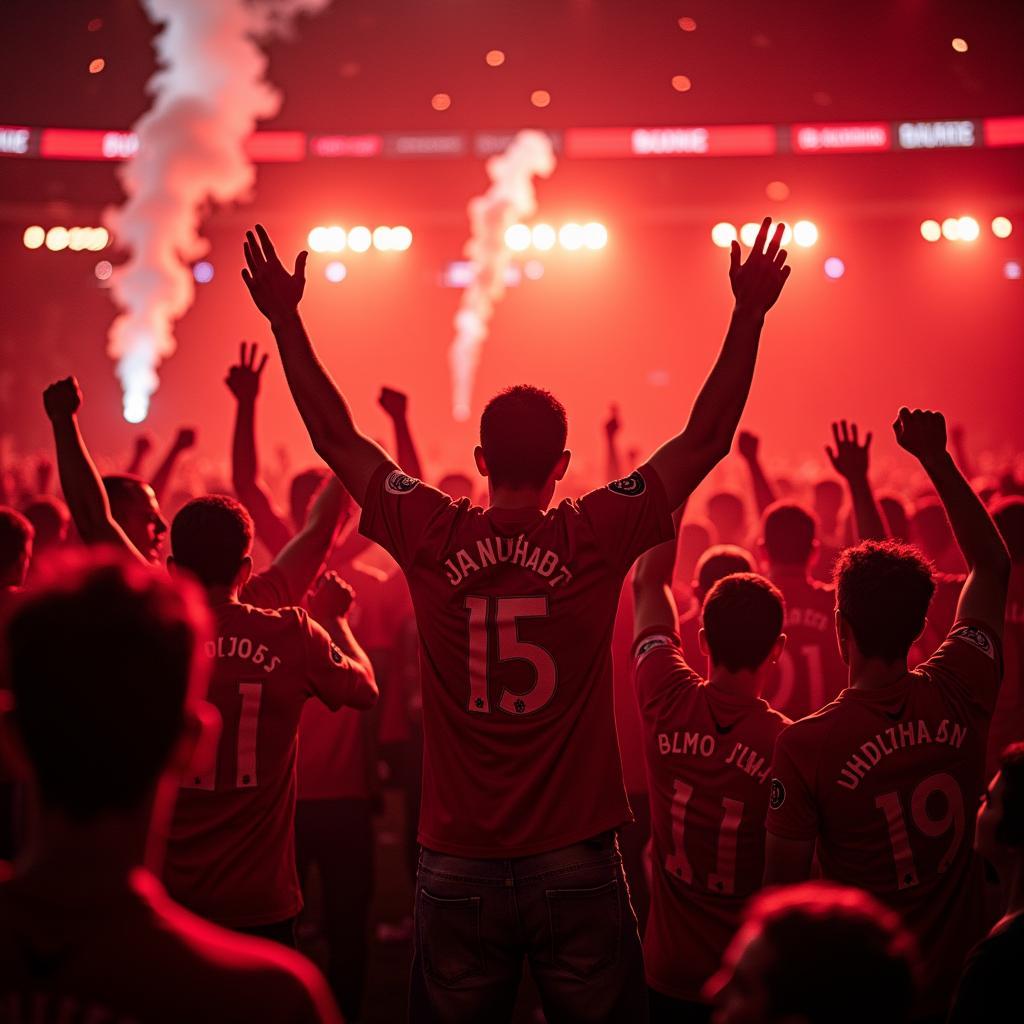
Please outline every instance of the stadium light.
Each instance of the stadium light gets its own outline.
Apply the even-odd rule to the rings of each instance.
[[[730,248],[732,241],[737,240],[737,230],[733,224],[726,222],[719,222],[712,227],[711,232],[712,243],[721,248]]]
[[[819,234],[816,224],[808,220],[801,220],[796,223],[793,228],[793,237],[796,244],[802,247],[810,247],[816,244],[818,240]],[[786,240],[783,236],[783,245]]]
[[[959,240],[960,236],[960,229],[959,222],[957,218],[950,217],[943,220],[941,227],[941,231],[944,238],[951,241]]]
[[[531,239],[531,233],[530,229],[527,225],[520,223],[509,226],[506,231],[504,238],[506,247],[518,253],[524,251],[529,247]]]
[[[936,220],[929,219],[922,222],[920,226],[920,232],[924,240],[931,242],[937,242],[942,236],[942,230],[940,225]]]
[[[588,222],[583,228],[583,243],[585,247],[591,250],[598,250],[603,248],[607,245],[608,237],[608,233],[606,228],[601,222]]]
[[[991,223],[991,229],[994,236],[998,238],[1006,238],[1010,236],[1013,229],[1013,225],[1011,220],[1004,216],[996,216]]]
[[[534,248],[540,251],[548,251],[554,247],[557,238],[555,230],[550,224],[542,223],[535,225],[532,229],[532,243]]]
[[[974,241],[980,236],[980,226],[975,218],[968,216],[963,216],[958,219],[959,238],[963,241]]]
[[[560,246],[567,251],[575,251],[580,249],[585,243],[584,227],[574,222],[569,222],[561,226],[558,234]]]
[[[348,248],[357,253],[362,253],[367,251],[370,247],[372,243],[372,233],[368,227],[360,225],[353,227],[348,231],[347,240]]]

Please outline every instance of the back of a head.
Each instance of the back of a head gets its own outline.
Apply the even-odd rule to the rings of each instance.
[[[901,495],[890,492],[879,494],[878,499],[878,504],[883,515],[891,537],[902,542],[909,542],[911,537],[911,513],[909,505]]]
[[[993,505],[992,514],[998,528],[1006,543],[1012,562],[1016,564],[1024,562],[1024,498],[1017,496],[1001,498]]]
[[[252,519],[246,509],[236,500],[224,495],[208,495],[191,500],[176,514],[171,527],[172,556],[176,565],[189,571],[206,587],[229,586],[235,581],[244,560],[251,552],[254,532]]]
[[[839,611],[852,630],[857,646],[865,658],[877,658],[890,663],[904,659],[923,627],[935,586],[932,565],[915,546],[891,541],[866,541],[841,552],[835,564],[834,573]]]
[[[844,501],[844,489],[838,481],[831,479],[826,479],[816,482],[813,487],[814,506],[817,513],[823,520],[835,520],[841,511]]]
[[[12,508],[0,505],[0,586],[21,586],[32,552],[34,528],[26,517]]]
[[[911,536],[914,543],[918,544],[929,557],[935,558],[955,543],[945,510],[941,502],[936,498],[927,498],[917,503],[911,522]]]
[[[719,540],[725,542],[743,532],[746,527],[746,508],[741,497],[731,491],[721,491],[709,496],[706,505],[706,513],[708,518],[716,528]]]
[[[44,495],[36,498],[25,505],[22,510],[24,515],[32,524],[35,530],[35,547],[37,551],[62,543],[66,538],[70,523],[70,513],[64,502],[54,496]]]
[[[719,544],[707,548],[700,557],[695,566],[695,590],[701,600],[720,579],[733,574],[756,572],[756,564],[753,556],[744,548],[735,545]]]
[[[782,594],[768,579],[754,573],[744,572],[723,577],[711,588],[704,600],[702,608],[702,622],[712,663],[733,672],[757,670],[768,657],[782,630],[785,609]]]
[[[762,523],[763,542],[770,562],[774,565],[807,566],[813,553],[818,530],[817,519],[809,509],[797,502],[778,501],[765,510]]]
[[[565,449],[567,434],[567,417],[563,405],[548,391],[528,385],[516,385],[501,392],[488,402],[482,414],[480,424],[480,443],[491,481],[494,485],[516,488],[540,488],[544,486]]]
[[[677,559],[676,572],[681,579],[689,579],[695,574],[697,565],[713,543],[713,526],[710,522],[697,519],[692,519],[683,522],[679,528],[679,539],[677,549]]]
[[[6,652],[15,706],[13,720],[32,766],[43,804],[77,821],[88,821],[108,811],[131,812],[141,805],[164,770],[169,755],[182,730],[187,702],[200,698],[205,685],[205,659],[197,657],[208,632],[208,615],[198,588],[112,551],[95,550],[61,555],[46,566],[40,582],[19,605],[6,627]]]
[[[310,468],[296,474],[292,479],[289,486],[289,508],[293,523],[297,528],[301,528],[306,519],[310,503],[328,475],[326,470],[318,468]]]
[[[465,473],[453,472],[445,475],[438,481],[438,489],[456,501],[466,498],[472,499],[474,492],[473,482]]]
[[[768,891],[755,898],[747,914],[746,927],[759,936],[767,948],[767,963],[763,977],[772,1019],[799,1018],[813,1024],[903,1024],[911,1018],[921,963],[915,942],[896,913],[862,890],[825,883],[810,883]]]

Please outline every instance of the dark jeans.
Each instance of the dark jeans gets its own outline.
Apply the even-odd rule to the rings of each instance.
[[[374,838],[371,801],[367,799],[298,800],[296,812],[296,847],[299,875],[305,885],[308,870],[314,862],[318,867],[323,887],[323,924],[328,951],[327,978],[345,1018],[354,1021],[360,1016],[366,982],[369,936],[369,917],[374,885]]]
[[[647,1019],[647,993],[643,971],[642,950],[614,833],[610,832],[566,848],[512,860],[465,859],[422,849],[416,883],[414,956],[410,1000],[410,1020],[416,1024],[495,1024],[511,1019],[524,962],[528,962],[548,1024],[599,1022],[641,1022]]]
[[[712,1008],[704,1004],[676,999],[651,988],[649,992],[650,1008],[650,1024],[709,1024],[712,1016]]]
[[[284,920],[263,925],[233,929],[239,933],[275,942],[293,949],[297,949],[295,932],[296,918],[292,917]]]

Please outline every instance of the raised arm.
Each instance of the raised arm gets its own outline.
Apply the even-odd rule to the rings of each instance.
[[[968,577],[962,589],[957,609],[957,619],[974,619],[984,624],[998,636],[1002,635],[1010,570],[1010,558],[1003,539],[984,505],[960,471],[947,448],[946,425],[941,413],[901,408],[893,426],[898,444],[916,457],[930,478],[944,506],[956,540],[968,566]]]
[[[370,680],[374,680],[374,669],[368,656],[356,639],[347,620],[347,614],[355,598],[355,591],[336,572],[330,571],[323,575],[309,601],[309,613],[325,628],[333,641],[345,655],[363,666]]]
[[[843,421],[831,424],[835,447],[826,446],[825,450],[834,469],[846,482],[850,493],[858,540],[884,540],[888,535],[888,531],[869,481],[869,450],[872,438],[870,431],[866,434],[863,445],[859,443],[858,425]]]
[[[147,457],[153,448],[153,439],[146,433],[141,433],[135,439],[133,448],[132,457],[125,471],[129,475],[142,476],[143,467]]]
[[[150,482],[158,501],[162,501],[167,493],[169,483],[181,455],[195,446],[196,440],[196,432],[194,428],[180,428],[177,433],[173,442],[167,453]]]
[[[749,431],[740,431],[737,440],[737,451],[746,464],[750,475],[755,502],[759,513],[763,513],[776,499],[774,490],[764,471],[759,459],[759,450],[760,438]]]
[[[604,430],[606,442],[606,456],[605,471],[606,479],[610,481],[618,480],[623,476],[622,459],[619,451],[618,436],[621,430],[621,422],[619,416],[618,405],[612,404],[609,413],[609,417],[604,425]]]
[[[267,490],[260,481],[255,436],[255,410],[262,373],[268,358],[266,354],[258,359],[258,346],[254,343],[248,346],[244,340],[240,344],[240,356],[238,364],[230,367],[225,382],[236,400],[236,414],[232,445],[232,482],[237,496],[253,517],[257,535],[272,556],[276,556],[292,538],[293,530],[274,507]]]
[[[729,328],[716,363],[697,397],[685,428],[681,433],[664,444],[652,455],[650,461],[664,484],[671,508],[679,507],[716,464],[728,453],[750,389],[764,317],[776,301],[790,273],[790,267],[785,265],[787,252],[779,247],[784,227],[780,222],[768,241],[770,218],[765,218],[746,261],[741,263],[739,243],[732,242],[729,273],[735,304]]]
[[[379,396],[378,404],[392,421],[395,437],[396,462],[405,474],[422,480],[423,472],[419,456],[408,422],[408,400],[405,393],[384,386]]]
[[[322,484],[310,506],[304,527],[279,551],[272,563],[285,576],[289,593],[294,603],[299,603],[321,571],[337,538],[338,531],[352,520],[353,502],[336,477],[330,476]]]
[[[634,638],[638,637],[647,630],[659,626],[678,631],[678,612],[671,586],[675,567],[677,547],[684,505],[672,515],[677,536],[672,540],[648,549],[636,562],[633,573],[632,584],[634,599]]]
[[[305,331],[298,310],[305,283],[306,251],[299,252],[292,275],[284,269],[264,228],[256,225],[259,241],[252,232],[247,232],[244,250],[247,268],[242,270],[242,277],[257,307],[269,321],[277,342],[288,384],[316,451],[337,475],[359,505],[363,503],[369,482],[380,466],[391,461],[387,453],[357,429],[347,403],[318,357]]]
[[[90,456],[79,429],[77,413],[83,399],[76,379],[70,376],[51,385],[43,392],[44,406],[52,425],[56,447],[58,471],[64,496],[79,534],[86,544],[112,544],[121,548],[144,564],[150,564],[131,542],[113,518],[108,498],[100,476]]]

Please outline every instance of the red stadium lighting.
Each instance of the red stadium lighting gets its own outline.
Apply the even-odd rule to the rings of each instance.
[[[739,235],[741,243],[748,247],[753,246],[760,228],[760,224],[752,222],[748,222],[743,224],[740,230]]]
[[[532,241],[533,247],[539,251],[548,251],[553,248],[556,243],[557,237],[555,229],[551,225],[544,223],[536,224],[532,229]]]
[[[521,252],[529,248],[531,240],[531,230],[526,224],[516,223],[507,228],[504,237],[506,247],[515,252]]]
[[[585,235],[584,228],[575,222],[570,222],[563,225],[559,231],[559,242],[562,248],[568,251],[576,251],[583,247],[585,243]]]
[[[1004,216],[996,216],[991,223],[991,229],[994,236],[998,238],[1007,238],[1012,234],[1013,228],[1012,220]]]
[[[23,245],[28,249],[34,250],[43,246],[46,239],[46,233],[45,229],[38,225],[33,225],[26,228],[23,234]]]
[[[719,222],[712,227],[711,234],[711,238],[714,244],[721,248],[730,248],[732,241],[737,239],[737,230],[733,224],[726,222]]]
[[[937,242],[942,236],[942,230],[940,225],[936,220],[929,219],[922,222],[920,226],[920,232],[924,240],[931,242]]]
[[[951,241],[959,240],[960,234],[959,222],[957,218],[949,217],[942,222],[941,231],[944,238]]]
[[[393,251],[405,251],[409,249],[413,240],[413,233],[407,226],[401,225],[391,228],[390,243]]]
[[[348,248],[354,252],[361,253],[365,252],[371,247],[372,241],[372,234],[369,228],[364,226],[357,226],[352,228],[348,231],[347,240]]]
[[[975,218],[968,216],[963,216],[958,219],[958,232],[960,240],[969,242],[974,241],[980,236],[980,226]]]
[[[810,247],[816,244],[818,240],[819,234],[817,226],[813,222],[806,220],[797,221],[793,228],[793,238],[796,244],[802,247]],[[782,244],[786,244],[788,240],[783,232]]]
[[[583,228],[583,243],[585,247],[591,250],[598,250],[603,248],[607,245],[608,237],[608,233],[606,228],[601,222],[589,222]]]

